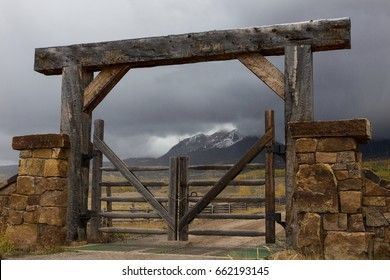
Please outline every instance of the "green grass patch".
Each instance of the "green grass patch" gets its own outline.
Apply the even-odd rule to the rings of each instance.
[[[363,167],[371,170],[376,173],[379,177],[389,180],[390,180],[390,160],[372,160],[368,161],[364,161],[363,163]]]

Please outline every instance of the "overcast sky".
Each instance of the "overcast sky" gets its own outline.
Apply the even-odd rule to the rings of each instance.
[[[390,138],[390,73],[390,0],[289,0],[235,0],[193,0],[189,1],[171,0],[68,0],[64,1],[48,0],[23,1],[19,0],[0,0],[0,164],[11,164],[17,161],[17,153],[11,149],[11,136],[38,133],[59,132],[60,76],[45,76],[33,71],[34,48],[192,32],[266,25],[327,18],[350,17],[352,22],[352,49],[318,53],[314,53],[315,109],[315,120],[366,117],[372,121],[375,138]],[[130,70],[127,74],[94,112],[94,118],[104,118],[106,126],[106,139],[110,146],[123,157],[136,156],[160,156],[181,139],[200,132],[206,133],[222,129],[238,128],[243,134],[259,134],[263,132],[263,117],[265,109],[275,109],[280,139],[283,126],[283,102],[237,61],[228,61]],[[270,59],[283,71],[283,56]]]

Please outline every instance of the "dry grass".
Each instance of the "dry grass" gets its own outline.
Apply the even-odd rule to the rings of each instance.
[[[364,161],[363,163],[363,167],[371,170],[377,174],[380,177],[385,179],[390,180],[390,159],[386,159],[388,160],[376,160]]]

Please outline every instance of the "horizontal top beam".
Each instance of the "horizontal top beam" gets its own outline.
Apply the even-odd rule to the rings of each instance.
[[[295,23],[227,30],[213,31],[175,35],[114,41],[45,48],[36,48],[34,70],[47,75],[57,75],[62,73],[62,68],[72,63],[78,63],[92,71],[97,71],[107,66],[122,64],[128,65],[132,68],[148,67],[199,62],[235,59],[241,54],[258,53],[266,56],[273,55],[284,55],[284,46],[292,44],[307,44],[312,45],[312,51],[320,51],[350,48],[350,19],[346,18],[336,19],[317,20]]]

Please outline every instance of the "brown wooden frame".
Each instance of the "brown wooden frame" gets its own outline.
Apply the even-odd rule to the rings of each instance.
[[[71,144],[68,181],[70,186],[67,222],[67,240],[72,241],[78,239],[85,239],[86,225],[82,217],[87,215],[89,160],[91,156],[90,142],[92,111],[127,72],[131,68],[151,67],[155,66],[238,59],[252,72],[263,81],[280,97],[285,101],[286,159],[287,226],[291,221],[291,198],[293,186],[293,146],[287,124],[291,121],[309,121],[313,119],[312,52],[351,48],[350,21],[347,17],[342,19],[314,20],[296,23],[228,30],[214,31],[96,43],[44,48],[36,48],[34,70],[47,75],[62,75],[61,132],[69,135]],[[285,70],[283,74],[263,56],[285,55]],[[93,79],[93,71],[101,72]],[[287,237],[291,236],[287,227]]]

